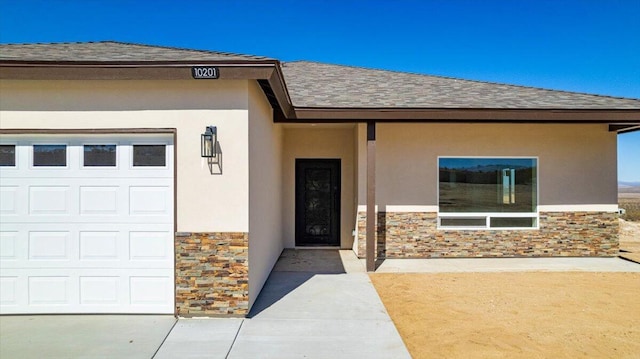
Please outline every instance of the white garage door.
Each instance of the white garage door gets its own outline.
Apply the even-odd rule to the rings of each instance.
[[[0,145],[0,258],[0,313],[174,313],[174,215],[173,144],[171,135],[112,135],[94,135],[3,136]]]

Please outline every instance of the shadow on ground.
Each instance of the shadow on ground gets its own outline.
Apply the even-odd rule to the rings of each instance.
[[[320,249],[306,250],[285,249],[278,260],[250,312],[247,318],[252,318],[259,314],[302,285],[316,275],[323,274],[343,274],[347,273],[344,263],[339,250],[335,249]]]

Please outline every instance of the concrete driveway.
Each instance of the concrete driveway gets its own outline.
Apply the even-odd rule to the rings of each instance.
[[[248,318],[224,319],[175,319],[171,316],[60,315],[50,316],[0,316],[0,358],[252,358],[392,358],[397,359],[410,358],[409,354],[361,264],[352,251],[320,250],[297,251],[285,250],[265,285]]]
[[[116,358],[147,359],[152,358],[176,322],[175,318],[170,315],[40,315],[36,316],[0,316],[0,359],[19,358],[30,359],[53,358]]]

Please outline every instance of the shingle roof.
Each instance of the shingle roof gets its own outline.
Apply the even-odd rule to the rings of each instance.
[[[110,41],[100,42],[50,43],[20,44],[0,44],[0,60],[41,61],[107,62],[143,62],[150,61],[154,62],[169,61],[221,61],[274,60],[266,57],[200,50],[196,50]]]
[[[294,107],[345,108],[445,108],[540,109],[640,109],[640,100],[543,89],[416,74],[302,61],[283,63],[283,73]]]
[[[404,109],[564,109],[597,110],[640,109],[640,99],[630,99],[492,83],[426,75],[302,61],[283,63],[282,70],[292,105],[299,108]],[[0,44],[0,61],[41,62],[134,63],[191,62],[259,62],[263,61],[274,62],[278,60],[259,56],[108,41],[96,42],[17,44]]]

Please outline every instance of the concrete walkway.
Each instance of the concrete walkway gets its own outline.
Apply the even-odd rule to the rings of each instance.
[[[478,272],[511,272],[534,271],[559,272],[576,271],[599,272],[640,272],[640,264],[617,257],[607,258],[565,258],[557,257],[555,258],[471,258],[421,259],[388,259],[381,262],[376,270],[377,273],[401,272],[408,273],[437,273]]]
[[[362,266],[351,251],[321,250],[309,250],[303,251],[285,250],[267,282],[247,319],[180,319],[154,358],[379,358],[411,358]]]

